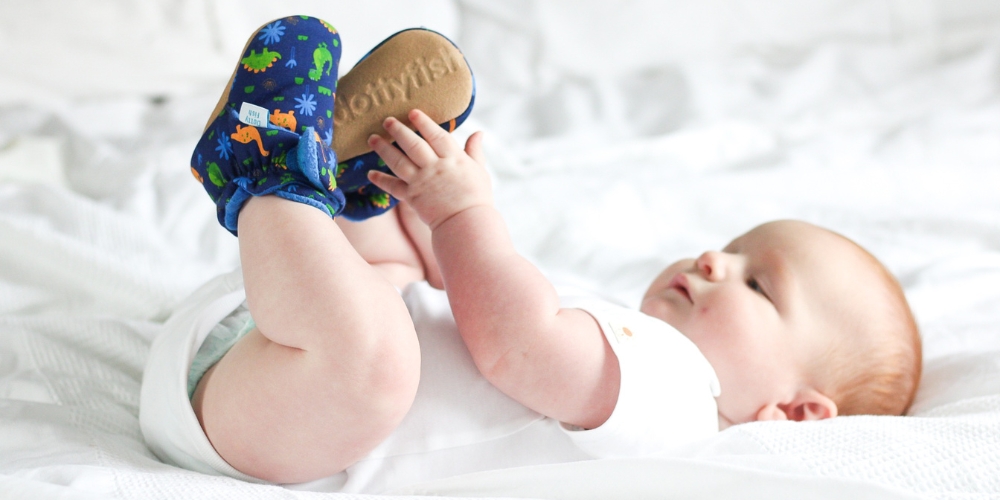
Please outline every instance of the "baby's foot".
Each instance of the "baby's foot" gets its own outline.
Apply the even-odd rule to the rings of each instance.
[[[471,114],[475,96],[474,78],[467,61],[455,45],[441,34],[425,29],[408,29],[392,35],[373,49],[353,68],[340,79],[336,100],[334,149],[340,159],[337,168],[337,181],[347,198],[343,216],[350,220],[361,220],[383,213],[396,204],[396,200],[368,180],[367,173],[370,169],[389,173],[388,168],[367,143],[369,135],[378,134],[388,138],[382,124],[387,117],[394,117],[409,126],[407,115],[412,108],[420,108],[450,133]]]
[[[239,211],[250,197],[271,194],[316,207],[332,217],[343,211],[345,199],[335,180],[336,158],[331,148],[334,131],[334,94],[337,88],[338,70],[341,49],[339,36],[333,27],[321,19],[304,16],[291,16],[268,23],[253,35],[244,50],[227,96],[203,134],[191,158],[192,172],[216,203],[219,222],[235,235]]]

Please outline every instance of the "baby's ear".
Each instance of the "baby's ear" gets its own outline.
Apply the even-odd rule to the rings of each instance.
[[[798,421],[821,420],[837,416],[837,406],[835,402],[823,394],[813,389],[805,389],[798,393],[793,401],[786,403],[770,403],[759,410],[756,420],[789,420]]]

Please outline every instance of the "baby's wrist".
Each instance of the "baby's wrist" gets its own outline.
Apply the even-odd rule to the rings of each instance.
[[[432,221],[428,224],[431,229],[432,233],[448,225],[453,225],[457,223],[463,222],[471,218],[474,219],[490,211],[495,210],[491,202],[482,202],[478,203],[470,204]]]

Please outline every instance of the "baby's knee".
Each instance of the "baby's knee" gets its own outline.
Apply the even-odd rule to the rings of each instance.
[[[382,395],[395,410],[400,419],[409,409],[415,396],[420,376],[421,354],[416,335],[411,326],[408,330],[402,329],[394,334],[387,335],[387,339],[381,346],[377,346],[369,356],[369,365],[371,369],[369,380],[369,389]]]
[[[370,415],[382,415],[378,420],[384,421],[386,426],[394,427],[410,408],[414,399],[419,381],[421,357],[419,345],[413,325],[407,313],[404,318],[384,312],[374,316],[373,320],[356,329],[348,337],[354,337],[350,347],[344,345],[328,344],[327,366],[332,370],[331,378],[337,386],[344,383],[353,386],[345,389],[354,395],[354,401]]]

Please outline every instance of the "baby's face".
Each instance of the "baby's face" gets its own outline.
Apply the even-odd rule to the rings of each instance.
[[[644,296],[640,311],[671,324],[696,344],[712,365],[720,380],[722,391],[718,401],[721,425],[725,426],[757,420],[760,412],[770,403],[789,403],[808,380],[804,380],[809,363],[827,347],[833,331],[830,326],[829,302],[852,295],[852,273],[845,266],[853,265],[850,243],[825,230],[802,222],[780,221],[762,225],[735,239],[721,251],[708,251],[696,259],[685,259],[672,264],[656,278]]]

